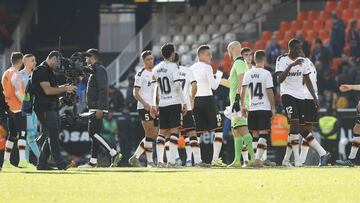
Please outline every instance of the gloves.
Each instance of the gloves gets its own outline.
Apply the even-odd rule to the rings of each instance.
[[[240,94],[236,94],[235,101],[232,108],[232,112],[239,112],[240,110]]]

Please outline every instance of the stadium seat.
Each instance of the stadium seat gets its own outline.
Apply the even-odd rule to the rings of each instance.
[[[210,10],[211,14],[216,15],[220,13],[221,13],[222,7],[220,7],[220,6],[215,4],[215,6],[214,4],[211,8],[211,12]]]
[[[288,21],[282,21],[280,25],[280,27],[279,31],[283,32],[284,33],[290,29],[291,23]]]
[[[347,1],[341,0],[343,1],[338,1],[336,8],[338,10],[346,10],[344,9],[348,8],[348,6]]]
[[[247,47],[252,48],[252,43],[248,41],[244,41],[242,42],[241,43],[242,47]]]
[[[295,33],[297,34],[301,34],[304,39],[306,39],[307,35],[307,31],[310,29],[301,29],[303,30],[299,30],[299,31]]]
[[[198,13],[196,14],[200,15],[204,15],[208,13],[209,9],[209,7],[205,6],[200,6],[198,10]]]
[[[343,10],[342,15],[342,19],[346,22],[347,22],[351,19],[352,19],[354,15],[353,16],[353,11],[355,10],[351,9],[345,9],[347,10]]]
[[[357,0],[350,0],[348,6],[349,9],[356,9],[360,7],[360,2]]]
[[[212,5],[217,4],[218,0],[207,0],[207,5]]]
[[[193,26],[189,25],[184,25],[183,27],[182,25],[181,33],[185,35],[186,35],[192,32],[193,30]]]
[[[312,29],[317,30],[317,31],[323,29],[324,27],[324,22],[321,20],[315,20],[314,22],[313,20],[313,25]]]
[[[188,22],[188,18],[184,15],[180,15],[180,16],[176,18],[176,24],[181,26],[187,23]]]
[[[186,37],[185,43],[188,44],[194,44],[197,40],[197,36],[194,34],[188,34]]]
[[[277,4],[281,3],[281,0],[270,0],[270,1],[273,5],[277,5]]]
[[[193,32],[196,34],[200,34],[205,32],[205,26],[203,25],[196,25]]]
[[[246,23],[244,30],[246,33],[251,33],[256,32],[257,28],[257,27],[256,23]]]
[[[194,7],[187,7],[185,11],[186,15],[191,16],[195,14],[196,12],[197,14],[197,9]]]
[[[331,20],[326,20],[325,23],[325,27],[323,28],[330,30],[332,29],[333,21]]]
[[[308,30],[309,30],[313,28],[313,22],[315,21],[311,20],[305,20],[307,21],[303,21],[302,29],[305,30],[303,29]]]
[[[308,14],[308,12],[306,11],[300,11],[302,12],[298,13],[297,20],[299,21],[303,21],[307,20]]]
[[[291,39],[295,37],[296,33],[294,31],[290,30],[289,30],[285,32],[284,39],[285,41],[289,41]]]
[[[200,20],[200,16],[196,15],[192,16],[191,16],[189,24],[190,23],[192,25],[196,25],[200,23],[201,19]]]
[[[184,36],[182,35],[175,35],[173,39],[172,40],[172,41],[174,45],[178,45],[182,43],[184,40]]]
[[[186,66],[191,64],[192,63],[192,59],[191,55],[187,54],[185,54],[181,56],[181,63]]]
[[[314,30],[309,30],[308,32],[307,30],[307,35],[306,40],[310,42],[311,44],[318,36],[318,32]]]
[[[177,50],[180,55],[184,54],[185,53],[189,52],[190,49],[188,45],[184,44],[183,44],[179,45],[179,46]]]
[[[229,4],[228,4],[224,6],[223,11],[225,14],[231,14],[232,13],[234,9],[233,5]]]
[[[335,12],[336,16],[339,18],[343,17],[342,16],[343,9],[337,9],[334,11],[332,12]]]
[[[252,20],[253,19],[253,15],[250,13],[247,12],[242,15],[241,20],[242,23],[246,23]]]
[[[210,41],[210,35],[206,33],[201,34],[199,37],[199,41],[198,39],[199,43],[204,43]]]
[[[330,12],[326,10],[324,10],[319,13],[319,17],[318,20],[326,21],[327,20],[330,18]]]
[[[254,2],[254,0],[244,0],[244,3],[249,5],[250,4]]]
[[[262,4],[262,6],[260,10],[260,13],[266,13],[272,10],[273,7],[271,3],[269,2]]]
[[[168,35],[164,36],[161,36],[160,39],[160,44],[164,44],[170,42],[171,40],[170,36],[166,36]]]
[[[170,26],[168,30],[168,34],[174,36],[172,35],[176,35],[179,31],[178,27],[176,26]]]
[[[326,3],[325,10],[329,12],[330,12],[336,9],[336,5],[337,6],[335,1],[327,1]]]
[[[213,15],[208,14],[204,16],[202,22],[207,25],[212,24],[213,20],[214,20]]]
[[[221,24],[225,23],[227,19],[226,15],[222,14],[220,14],[216,16],[215,23],[217,24]]]
[[[288,40],[280,40],[279,39],[278,44],[286,50],[287,50],[288,46]]]
[[[224,38],[224,42],[227,44],[231,42],[236,40],[236,34],[234,33],[227,33]]]
[[[235,23],[239,21],[241,19],[239,14],[237,13],[233,13],[231,14],[230,15],[228,21],[230,23]]]
[[[209,24],[211,25],[208,25],[207,29],[207,33],[212,34],[216,33],[217,31],[218,33],[218,25],[213,24]]]
[[[294,32],[295,32],[300,29],[301,29],[302,25],[303,24],[299,21],[292,21],[291,23],[290,30]]]
[[[249,7],[248,12],[255,13],[258,11],[258,4],[254,2],[252,3],[251,3]]]
[[[229,1],[227,0],[219,0],[218,4],[222,5],[223,6],[229,3]]]
[[[248,7],[246,4],[238,4],[236,8],[236,13],[241,14],[239,13],[243,13],[247,11]]]
[[[230,31],[232,28],[231,24],[222,24],[220,27],[220,32],[222,33]]]
[[[284,32],[279,31],[275,31],[274,30],[273,35],[275,35],[278,40],[282,40],[284,37]]]
[[[359,8],[355,10],[354,11],[354,18],[356,19],[360,19],[360,9]]]
[[[325,29],[323,29],[319,31],[319,38],[322,39],[326,39],[330,37],[330,31]]]
[[[244,33],[245,31],[245,25],[243,24],[235,23],[237,24],[233,24],[233,32],[238,33]]]
[[[158,45],[154,45],[152,48],[152,53],[156,56],[160,56],[161,54],[161,47]]]
[[[254,49],[257,50],[265,50],[266,48],[266,43],[264,43],[264,42],[260,40],[260,41],[255,42]]]
[[[261,40],[265,42],[266,41],[270,40],[272,36],[272,32],[270,31],[263,31],[261,36]]]
[[[308,16],[308,20],[314,20],[318,19],[318,15],[319,15],[318,11],[312,10],[310,12],[309,10]]]

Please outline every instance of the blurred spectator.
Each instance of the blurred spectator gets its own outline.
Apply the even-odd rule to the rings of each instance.
[[[282,47],[278,44],[277,39],[277,38],[274,34],[271,39],[271,41],[268,47],[266,48],[267,60],[270,66],[275,67],[277,57],[281,54],[282,50]]]
[[[133,93],[134,82],[135,82],[134,76],[135,75],[131,74],[128,76],[128,80],[129,84],[127,91],[126,89],[126,98],[125,102],[127,107],[129,108],[130,112],[134,112],[137,111],[137,100],[134,98]]]
[[[335,13],[333,13],[330,15],[333,22],[333,26],[331,32],[330,41],[330,45],[332,49],[333,56],[335,57],[339,57],[342,55],[345,43],[345,27],[344,22],[340,19],[338,19]]]
[[[309,57],[310,55],[310,45],[308,41],[304,39],[304,38],[300,32],[299,31],[296,35],[296,39],[300,40],[302,43],[302,48],[304,53],[306,57]]]
[[[355,57],[360,57],[360,32],[357,24],[357,20],[353,20],[352,22],[351,20],[350,27],[348,33],[348,41],[350,45],[350,56]]]
[[[119,89],[118,89],[113,85],[112,84],[109,88],[109,108],[113,109],[114,111],[118,112],[122,111],[122,109],[124,106],[124,97]]]
[[[103,122],[102,135],[106,141],[111,145],[109,146],[116,146],[116,150],[119,150],[120,146],[118,142],[117,143],[118,137],[118,130],[117,119],[113,117],[113,112],[109,111],[109,112],[105,117],[103,120]]]
[[[221,66],[223,71],[227,77],[230,75],[231,68],[233,64],[233,59],[232,61],[228,54],[226,51],[223,55],[223,59],[221,63]]]
[[[11,35],[7,28],[5,23],[1,22],[0,23],[0,53],[4,51],[3,50],[11,45],[13,41],[11,37]]]
[[[312,52],[311,59],[314,64],[318,66],[317,71],[323,73],[328,70],[330,69],[331,54],[328,48],[326,48],[323,44],[321,39],[316,39],[315,42],[314,48]]]
[[[337,97],[335,101],[335,108],[338,109],[348,108],[349,106],[349,102],[347,98],[345,98],[347,97],[343,95],[338,97]]]
[[[321,101],[321,107],[324,108],[328,109],[329,108],[333,108],[335,107],[335,103],[336,93],[334,93],[330,90],[324,90],[323,94],[324,96],[322,100]]]
[[[355,65],[352,59],[351,59],[344,54],[342,56],[342,61],[339,65],[338,70],[338,83],[341,84],[353,84],[355,80],[357,72]]]

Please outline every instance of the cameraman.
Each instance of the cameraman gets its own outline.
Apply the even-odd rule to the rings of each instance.
[[[109,97],[108,92],[108,79],[106,70],[99,60],[99,51],[96,49],[90,49],[84,53],[86,58],[86,62],[90,67],[93,71],[89,78],[87,85],[87,89],[86,98],[88,108],[90,112],[95,112],[95,116],[91,117],[89,122],[88,129],[89,134],[92,139],[91,154],[91,158],[89,163],[79,166],[79,168],[92,168],[97,166],[97,159],[99,152],[99,147],[103,146],[105,150],[109,153],[112,159],[112,163],[111,166],[117,166],[121,159],[122,155],[109,145],[101,135],[101,129],[102,131],[104,113],[108,113],[108,101]]]
[[[74,161],[68,163],[61,157],[60,152],[59,137],[60,129],[59,108],[58,99],[59,95],[66,92],[71,93],[76,92],[76,87],[71,85],[58,86],[57,80],[53,70],[60,66],[60,59],[62,56],[60,52],[56,51],[51,51],[46,60],[39,65],[34,71],[32,77],[32,85],[36,91],[35,94],[34,109],[41,124],[43,134],[41,135],[46,137],[42,147],[37,168],[39,170],[51,170],[47,163],[47,161],[50,155],[54,159],[59,170],[65,170],[75,165]]]

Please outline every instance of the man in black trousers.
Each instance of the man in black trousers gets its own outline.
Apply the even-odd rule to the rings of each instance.
[[[88,108],[90,112],[94,112],[95,115],[90,117],[88,128],[89,135],[92,139],[91,156],[90,161],[87,163],[78,167],[80,169],[93,168],[97,166],[97,159],[99,152],[101,146],[109,153],[112,159],[111,167],[117,166],[121,159],[122,155],[109,145],[102,136],[101,132],[103,124],[103,120],[104,114],[108,112],[109,107],[108,102],[109,97],[108,94],[108,79],[106,70],[99,60],[99,51],[96,49],[89,49],[85,54],[86,62],[94,72],[90,76],[87,84],[86,99]]]

